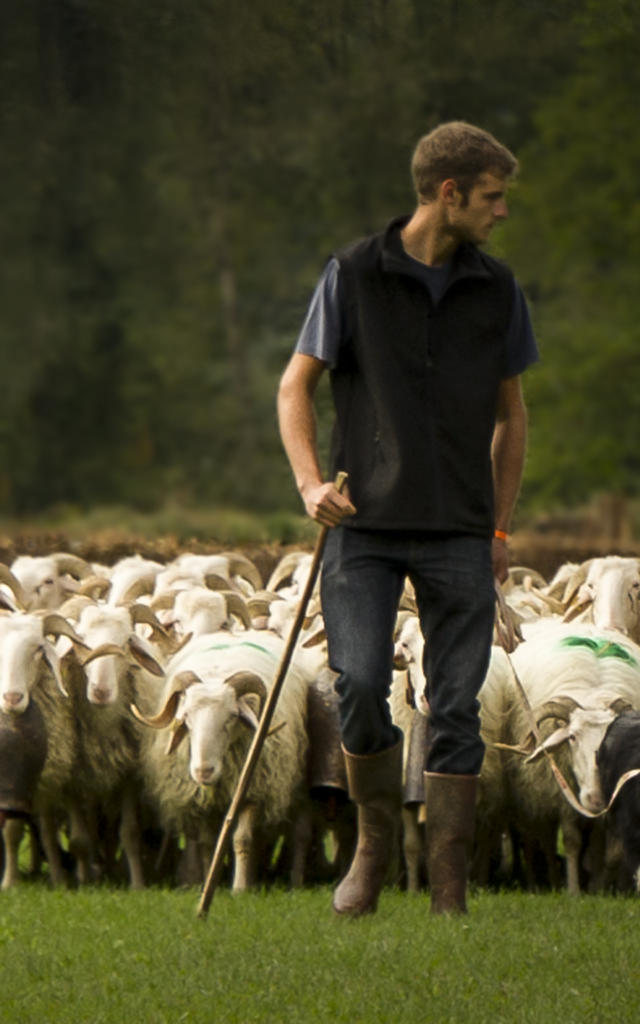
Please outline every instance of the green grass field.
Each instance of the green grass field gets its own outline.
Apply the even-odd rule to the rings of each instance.
[[[636,898],[482,893],[471,895],[469,916],[455,919],[429,917],[427,897],[385,890],[377,915],[353,921],[333,918],[328,887],[292,893],[280,890],[237,896],[217,890],[205,920],[197,918],[199,892],[152,890],[139,893],[102,889],[52,891],[43,885],[31,883],[0,895],[0,1021],[19,1024],[177,1024],[183,1022],[226,1024],[330,1022],[334,1024],[444,1024],[470,1021],[474,1024],[635,1024],[640,1017],[640,953],[637,942],[640,902]]]

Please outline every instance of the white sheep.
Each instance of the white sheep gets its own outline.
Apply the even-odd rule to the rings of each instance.
[[[266,695],[275,677],[284,646],[281,639],[263,631],[250,631],[236,635],[222,632],[194,637],[167,665],[166,687],[160,711],[154,718],[141,717],[160,731],[150,733],[143,749],[143,770],[148,791],[154,797],[163,826],[202,843],[203,869],[212,851],[215,835],[231,802]],[[294,821],[297,804],[304,798],[307,749],[306,717],[308,678],[292,663],[275,709],[270,735],[266,739],[233,836],[235,890],[247,889],[254,880],[258,833],[267,829],[272,831]]]
[[[20,589],[19,597],[14,590],[20,608],[30,611],[42,609],[56,610],[69,594],[78,593],[80,581],[93,574],[91,567],[83,558],[64,552],[59,552],[45,556],[20,555],[11,563],[10,574],[19,583]],[[10,575],[5,574],[3,580],[4,585],[12,586]]]
[[[609,630],[605,631],[587,623],[573,624],[548,621],[523,626],[525,641],[511,654],[511,662],[526,693],[536,722],[547,748],[555,747],[559,766],[572,786],[579,784],[581,802],[591,811],[599,804],[599,797],[593,787],[597,774],[595,754],[606,727],[622,704],[640,708],[640,649],[621,633]],[[595,830],[590,822],[575,812],[564,798],[545,758],[541,755],[534,762],[516,753],[505,752],[505,767],[510,815],[528,851],[529,884],[535,883],[531,869],[533,848],[539,848],[546,860],[548,877],[552,885],[559,885],[556,849],[558,828],[562,832],[566,854],[567,888],[574,893],[580,891],[580,854],[584,843]],[[506,717],[503,739],[506,744],[531,752],[534,747],[530,717],[523,699],[517,694]]]
[[[612,628],[626,634],[636,642],[640,642],[640,562],[639,558],[610,555],[589,560],[576,568],[571,578],[571,585],[565,605],[565,620],[590,621],[599,628]]]
[[[550,592],[550,588],[543,576],[535,570],[524,566],[515,566],[510,568],[507,580],[501,584],[501,592],[508,608],[518,622],[535,621],[542,617],[555,616],[560,617],[564,614],[565,608],[559,598]]]
[[[198,578],[213,589],[234,589],[248,597],[263,586],[260,573],[251,560],[239,552],[227,551],[218,554],[199,554],[186,552],[178,556],[166,570],[174,569],[179,573],[184,573],[187,577]]]
[[[307,582],[313,559],[313,555],[307,551],[298,550],[287,553],[280,558],[273,570],[266,584],[266,590],[270,592],[276,592],[286,599],[296,601],[302,593]],[[319,584],[317,579],[313,590],[317,593]]]
[[[24,713],[32,700],[42,714],[47,738],[47,753],[33,800],[33,811],[38,823],[49,866],[50,881],[54,885],[62,883],[66,877],[63,867],[58,839],[58,829],[61,819],[70,820],[72,835],[77,829],[79,809],[72,796],[77,747],[77,731],[72,706],[62,680],[59,657],[49,638],[64,635],[79,643],[79,639],[68,622],[56,613],[45,614],[16,612],[0,616],[0,707],[4,713],[15,715]],[[22,833],[21,820],[10,821],[4,826],[5,870],[2,883],[2,889],[9,888],[18,881],[17,852]]]
[[[163,564],[154,560],[144,558],[138,554],[119,559],[111,569],[108,603],[115,605],[132,603],[139,597],[151,593],[155,585],[156,577],[164,568]]]
[[[187,588],[164,592],[151,601],[151,608],[158,613],[164,625],[172,630],[178,639],[214,632],[223,629],[236,629],[240,623],[243,628],[250,628],[251,618],[247,602],[237,591],[210,590],[207,586],[195,585]]]
[[[135,700],[148,709],[161,687],[157,677],[163,675],[161,652],[136,632],[136,624],[141,621],[162,632],[149,607],[137,605],[116,607],[102,604],[89,604],[82,610],[77,623],[77,633],[92,650],[88,657],[77,659],[73,654],[63,659],[64,677],[72,697],[78,733],[77,760],[74,793],[84,808],[86,829],[82,836],[77,836],[74,851],[83,855],[81,863],[88,864],[96,853],[98,824],[102,820],[107,831],[116,825],[128,866],[131,888],[142,888],[144,884],[141,849],[139,750],[142,728],[130,715],[130,705]],[[91,877],[80,877],[80,882],[89,881]]]

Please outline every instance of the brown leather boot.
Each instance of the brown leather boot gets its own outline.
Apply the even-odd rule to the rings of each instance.
[[[357,806],[358,840],[354,857],[349,870],[334,892],[333,907],[336,913],[354,917],[375,912],[379,894],[383,886],[393,853],[400,817],[402,797],[402,740],[392,747],[377,754],[360,756],[351,754],[343,748],[350,796]]]
[[[477,776],[444,774],[425,772],[426,840],[428,881],[431,897],[431,912],[436,914],[449,913],[466,913],[467,861],[474,833]]]

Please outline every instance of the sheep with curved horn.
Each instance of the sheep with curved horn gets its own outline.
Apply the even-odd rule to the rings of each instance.
[[[557,857],[557,835],[560,828],[564,839],[568,891],[580,892],[581,852],[587,840],[596,839],[600,824],[578,814],[565,799],[543,752],[553,749],[559,768],[587,810],[593,813],[603,807],[596,762],[596,752],[608,725],[624,706],[640,707],[640,648],[620,632],[600,629],[589,623],[570,624],[550,619],[523,625],[524,640],[511,655],[511,662],[527,698],[528,707],[516,691],[504,721],[503,740],[507,747],[504,757],[510,818],[525,844],[530,886],[535,884],[531,868],[533,846],[541,847],[547,866],[547,882],[558,887],[561,883]],[[540,741],[533,739],[532,716],[537,724]],[[598,876],[594,869],[593,885]]]
[[[173,563],[173,568],[205,578],[209,575],[217,575],[227,579],[227,588],[238,590],[248,596],[263,586],[261,576],[257,568],[249,558],[239,552],[233,551],[226,551],[218,554],[205,554],[185,553],[177,557]]]
[[[72,703],[63,682],[59,655],[50,638],[64,636],[84,651],[85,646],[69,622],[58,613],[15,613],[0,616],[0,710],[7,718],[23,715],[34,703],[42,718],[47,741],[46,757],[33,796],[33,814],[37,818],[49,866],[49,876],[52,886],[66,881],[57,837],[60,822],[70,820],[72,836],[77,830],[77,806],[73,798],[73,784],[77,753],[77,729]],[[5,828],[5,870],[1,887],[8,888],[18,881],[17,856],[22,833],[21,821],[10,821]]]
[[[312,554],[305,551],[300,550],[289,552],[280,559],[274,568],[266,584],[266,591],[281,591],[283,596],[296,599],[302,591],[312,563]]]
[[[241,772],[253,731],[256,727],[284,645],[281,639],[263,631],[252,630],[237,634],[222,632],[196,636],[168,663],[165,690],[157,713],[150,717],[137,708],[135,715],[153,727],[144,743],[142,760],[146,787],[153,796],[164,827],[183,833],[200,845],[202,874],[205,870],[217,832]],[[245,890],[256,880],[258,835],[278,829],[292,821],[296,806],[305,794],[307,739],[306,720],[308,679],[294,663],[287,674],[287,683],[274,716],[274,727],[267,738],[233,836],[234,890]]]
[[[12,563],[10,569],[21,585],[22,591],[21,606],[30,611],[58,608],[65,598],[78,591],[81,581],[93,573],[92,567],[84,559],[66,552],[56,552],[50,555],[40,556],[20,555]]]
[[[140,622],[150,626],[154,636],[166,637],[166,632],[148,606],[135,604],[129,607],[90,603],[80,611],[76,629],[90,649],[86,655],[66,654],[62,663],[65,680],[71,693],[79,735],[76,763],[75,790],[86,812],[84,832],[77,837],[76,848],[87,863],[93,863],[107,849],[92,822],[102,821],[106,830],[116,835],[126,858],[131,888],[141,888],[144,884],[141,844],[143,806],[141,800],[139,757],[142,728],[131,716],[129,706],[135,700],[148,710],[162,686],[158,679],[164,676],[162,652],[157,644],[139,635],[137,628]]]
[[[592,559],[581,567],[580,584],[574,592],[571,601],[565,605],[564,621],[587,620],[602,629],[616,629],[632,638],[636,643],[640,642],[640,562],[639,558],[611,555]]]

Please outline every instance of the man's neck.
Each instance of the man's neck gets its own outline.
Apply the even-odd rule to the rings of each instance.
[[[402,243],[406,253],[413,258],[429,266],[441,266],[450,261],[459,244],[458,239],[452,236],[439,216],[436,207],[431,205],[426,206],[420,205],[401,232]]]

